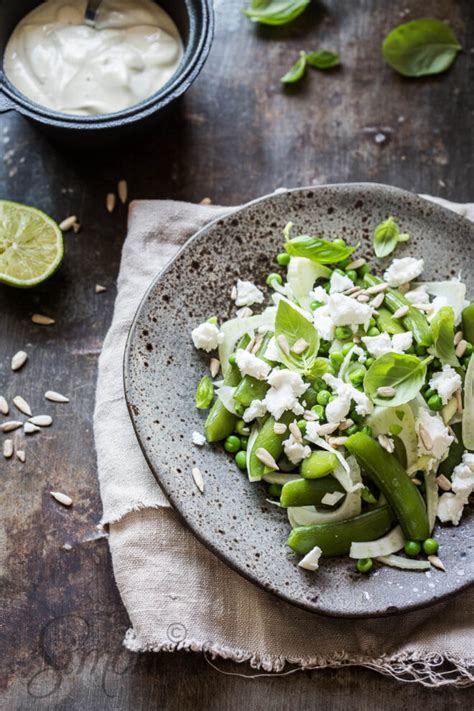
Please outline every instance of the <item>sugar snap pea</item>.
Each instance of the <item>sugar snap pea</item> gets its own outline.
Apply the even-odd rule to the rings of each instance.
[[[283,450],[283,441],[289,437],[288,432],[281,434],[276,434],[273,429],[276,421],[273,417],[269,416],[264,422],[256,438],[249,456],[249,476],[250,480],[256,480],[261,479],[265,472],[265,466],[254,453],[260,448],[266,449],[277,462]],[[287,425],[295,419],[295,415],[290,411],[286,411],[278,421]]]
[[[315,451],[307,458],[302,461],[300,467],[300,474],[306,479],[317,479],[321,477],[325,477],[335,469],[338,463],[337,457],[334,453],[321,450],[319,451]]]
[[[462,327],[464,338],[470,343],[474,345],[474,303],[464,308],[462,312]]]
[[[337,480],[332,477],[323,477],[325,478],[311,480],[301,479],[297,479],[285,483],[282,489],[280,499],[280,504],[285,507],[294,506],[319,505],[325,494],[336,492],[345,492],[342,486]]]
[[[405,332],[405,330],[398,319],[394,319],[388,309],[382,307],[377,309],[378,315],[376,319],[377,326],[382,334],[385,332],[391,335]]]

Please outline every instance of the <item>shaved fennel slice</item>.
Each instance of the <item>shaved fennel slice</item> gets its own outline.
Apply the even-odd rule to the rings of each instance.
[[[309,294],[313,288],[315,283],[318,278],[328,279],[331,275],[331,270],[323,265],[319,265],[304,257],[291,257],[288,266],[287,277],[287,281],[295,298],[305,308],[309,308]]]
[[[268,483],[273,484],[284,485],[285,483],[299,479],[302,479],[301,475],[297,474],[277,472],[273,472],[263,476],[262,479]]]
[[[217,396],[227,410],[232,414],[237,415],[235,408],[234,394],[235,394],[236,387],[232,387],[227,385],[222,385],[217,391]]]
[[[378,558],[382,556],[386,556],[399,551],[404,547],[405,539],[402,530],[400,526],[396,526],[395,528],[383,537],[373,541],[357,542],[352,542],[349,556],[356,559],[367,558]]]
[[[247,445],[246,456],[246,464],[249,481],[257,481],[260,479],[251,478],[250,473],[250,456],[260,429],[258,424],[254,424],[251,430],[248,441]]]
[[[407,468],[412,467],[416,462],[418,457],[417,450],[418,444],[415,426],[415,419],[411,408],[407,403],[396,407],[376,407],[373,413],[368,419],[367,423],[372,429],[375,437],[381,434],[391,434],[390,429],[394,425],[402,428],[398,436],[402,442],[406,451],[407,463]]]
[[[246,333],[251,334],[258,329],[274,330],[276,311],[276,307],[269,307],[260,314],[243,318],[237,318],[231,319],[223,323],[220,329],[224,336],[224,340],[219,346],[219,359],[224,369],[227,366],[229,357],[234,350],[237,343]]]
[[[424,471],[425,487],[425,492],[427,511],[430,533],[432,532],[435,524],[438,502],[438,485],[436,481],[436,474],[434,471],[428,472]]]
[[[453,308],[455,319],[455,323],[458,324],[461,318],[461,314],[465,304],[466,292],[466,288],[465,284],[457,280],[452,280],[450,281],[426,282],[421,285],[427,293],[434,297],[439,296],[444,297],[446,300],[448,305]]]
[[[318,436],[311,439],[305,435],[306,439],[322,449],[332,453],[336,456],[342,466],[347,473],[350,473],[350,466],[345,458],[338,449],[333,447],[326,442],[326,440]],[[342,482],[341,480],[341,484],[346,488]],[[345,490],[351,491],[351,488]]]
[[[355,346],[353,346],[344,357],[338,372],[338,377],[343,380],[345,381],[345,376],[352,359],[353,351]]]
[[[474,450],[474,358],[471,357],[467,368],[464,385],[464,406],[462,418],[462,439],[465,448],[469,450]]]
[[[429,561],[420,560],[405,558],[401,556],[391,554],[391,555],[377,557],[376,560],[388,566],[401,569],[410,570],[427,570],[431,568],[431,565]]]

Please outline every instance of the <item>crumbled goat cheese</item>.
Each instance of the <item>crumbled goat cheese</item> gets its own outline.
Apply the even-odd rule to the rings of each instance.
[[[192,442],[198,446],[202,446],[206,443],[206,438],[200,433],[196,431],[195,430],[192,434]]]
[[[337,272],[338,271],[333,271],[330,281],[330,294],[341,292],[349,289],[355,285],[350,278]]]
[[[413,304],[417,305],[420,304],[428,304],[430,299],[428,293],[424,289],[424,287],[419,287],[409,291],[404,294],[405,298]]]
[[[329,296],[328,305],[329,312],[335,326],[354,325],[364,324],[367,327],[372,315],[372,307],[340,293],[335,293]]]
[[[309,384],[304,383],[300,375],[292,371],[284,369],[274,369],[268,378],[267,382],[271,387],[267,392],[264,401],[267,409],[277,421],[286,410],[291,410],[294,414],[299,415],[303,414],[304,409],[297,399],[308,389]]]
[[[456,526],[460,522],[464,507],[468,502],[471,494],[474,490],[474,454],[470,453],[466,451],[463,456],[462,462],[454,468],[451,479],[452,485],[452,493],[446,493],[439,497],[437,515],[442,522],[451,522]]]
[[[447,404],[456,391],[462,386],[461,376],[449,365],[444,365],[441,371],[435,372],[429,382],[429,386],[437,392],[441,398],[443,404]]]
[[[440,310],[442,307],[451,306],[447,298],[443,296],[436,296],[431,304],[431,309],[427,317],[427,318],[430,323]]]
[[[316,546],[310,551],[299,561],[298,566],[305,569],[311,571],[316,571],[319,567],[319,560],[322,554],[322,549],[318,546]]]
[[[204,322],[192,330],[192,339],[195,347],[209,352],[217,348],[219,344],[223,342],[224,338],[224,334],[220,332],[218,327],[214,324],[208,322]]]
[[[266,359],[276,363],[281,361],[280,355],[275,342],[275,338],[273,336],[269,341],[266,349],[264,355]]]
[[[320,302],[323,304],[327,303],[329,298],[328,294],[325,289],[321,286],[316,286],[310,294],[311,300],[315,300]]]
[[[259,380],[265,380],[268,376],[271,370],[271,366],[260,358],[246,350],[242,349],[238,349],[236,353],[236,363],[242,375],[249,375]]]
[[[442,419],[437,415],[431,416],[426,409],[421,408],[415,424],[415,429],[418,436],[418,452],[419,456],[428,455],[437,460],[442,459],[447,452],[454,438],[449,432],[448,428],[444,424]],[[421,426],[428,434],[432,444],[432,448],[427,448],[419,434]]]
[[[295,465],[299,464],[302,460],[308,458],[311,454],[311,448],[307,445],[305,445],[297,441],[293,435],[294,434],[290,434],[289,438],[283,442],[284,453],[290,461],[292,463]]]
[[[384,279],[391,287],[397,287],[413,280],[419,276],[423,272],[424,266],[424,260],[411,257],[407,257],[399,259],[395,258],[384,274]]]
[[[454,494],[448,492],[441,495],[438,500],[437,512],[437,516],[441,522],[445,523],[451,521],[454,525],[458,525],[461,519],[465,502],[459,497]]]
[[[236,286],[236,293],[235,302],[236,306],[250,306],[253,304],[261,304],[264,300],[264,293],[250,281],[246,281],[238,280]]]
[[[407,331],[407,332],[395,334],[392,337],[392,343],[393,351],[397,353],[403,353],[411,347],[413,343],[413,334],[411,331]]]
[[[357,357],[359,363],[365,363],[367,356],[366,352],[361,347],[356,345],[357,346],[354,346],[352,350],[352,354]]]
[[[396,334],[392,337],[387,333],[382,333],[379,335],[371,337],[369,336],[362,337],[362,342],[366,345],[367,349],[371,356],[377,358],[389,352],[402,353],[412,346],[413,339],[413,335],[410,331],[404,333]]]
[[[260,400],[253,400],[250,404],[248,408],[244,412],[242,418],[245,422],[249,422],[257,418],[263,417],[266,414],[267,410],[266,406],[264,402]]]
[[[330,341],[334,339],[335,335],[335,329],[336,327],[331,317],[329,306],[325,305],[317,309],[314,313],[314,325],[320,336],[324,340]]]
[[[322,378],[336,395],[336,398],[328,403],[325,413],[328,423],[338,423],[346,417],[350,410],[352,399],[356,404],[356,412],[362,416],[369,414],[374,407],[366,395],[341,379],[327,373]]]

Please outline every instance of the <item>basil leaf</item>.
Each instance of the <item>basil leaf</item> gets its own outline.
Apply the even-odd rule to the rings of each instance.
[[[408,234],[400,233],[399,227],[392,217],[390,217],[376,227],[373,236],[373,245],[376,256],[380,258],[387,256],[394,251],[398,243],[407,241],[411,238]]]
[[[325,50],[318,50],[308,54],[306,54],[306,61],[312,66],[317,69],[322,70],[326,70],[334,67],[340,64],[340,62],[338,54]]]
[[[275,341],[281,360],[289,369],[305,375],[309,375],[319,359],[316,358],[319,348],[319,335],[313,324],[286,300],[282,299],[279,302],[275,322]],[[308,344],[305,350],[301,353],[294,353],[291,349],[301,338]],[[289,346],[289,354],[282,348],[279,341],[283,336]]]
[[[455,353],[454,340],[454,312],[451,306],[445,306],[440,309],[433,318],[431,322],[431,329],[433,337],[433,349],[435,353],[441,361],[443,365],[448,364],[454,367],[459,367],[459,362]]]
[[[198,409],[205,409],[209,408],[213,398],[214,392],[214,386],[212,381],[206,374],[200,381],[197,387],[195,398],[195,404]]]
[[[304,76],[306,65],[306,56],[304,52],[300,52],[300,56],[296,63],[290,69],[280,80],[283,83],[294,83],[300,80]]]
[[[343,261],[353,253],[357,247],[350,247],[344,244],[332,242],[320,238],[302,235],[291,239],[286,242],[284,246],[286,251],[292,256],[306,257],[312,261],[322,264],[328,264],[337,263]]]
[[[288,23],[303,13],[307,6],[310,4],[311,0],[252,0],[249,8],[243,10],[243,13],[253,21],[269,25],[282,25]]]
[[[433,359],[428,357],[422,362],[415,356],[390,352],[376,359],[366,374],[364,381],[364,390],[373,402],[379,405],[392,407],[406,403],[413,399],[419,392],[425,381],[428,363]],[[380,387],[391,387],[395,389],[395,394],[391,397],[382,397],[377,393]]]
[[[462,49],[454,32],[450,27],[440,20],[431,18],[422,18],[401,25],[392,30],[384,40],[382,49],[384,59],[390,66],[401,74],[408,77],[417,77],[436,74],[446,71],[455,59],[457,52]]]

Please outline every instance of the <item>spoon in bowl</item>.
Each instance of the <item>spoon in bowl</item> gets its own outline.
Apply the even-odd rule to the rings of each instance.
[[[102,0],[88,0],[85,12],[85,17],[84,19],[86,24],[90,26],[95,26],[96,17]]]

